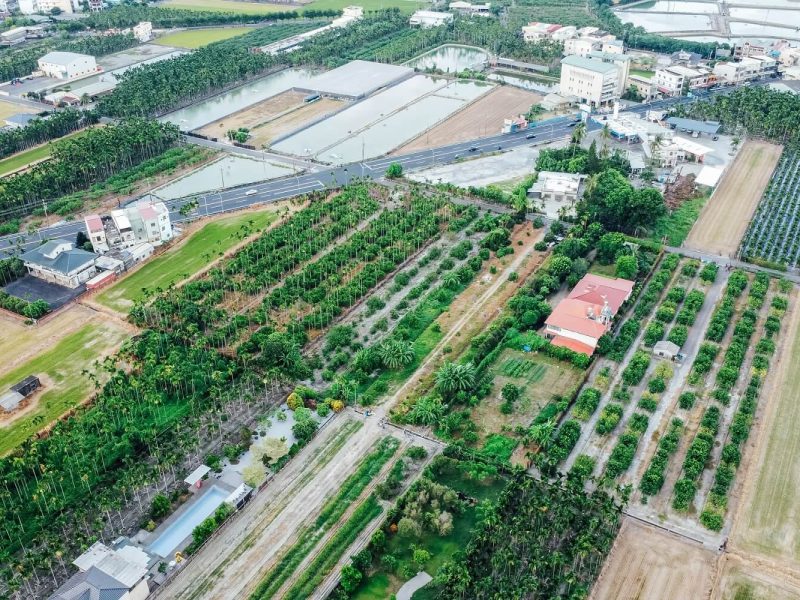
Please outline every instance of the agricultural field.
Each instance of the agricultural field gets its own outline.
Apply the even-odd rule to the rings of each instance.
[[[161,6],[168,8],[172,8],[190,10],[230,12],[248,14],[261,14],[291,10],[287,5],[278,3],[274,4],[255,2],[248,2],[233,0],[166,0]],[[366,11],[397,7],[406,12],[412,12],[426,4],[420,0],[367,0],[359,4]],[[350,5],[346,0],[313,0],[300,6],[300,11],[304,8],[317,10],[340,9]]]
[[[621,529],[597,582],[590,596],[590,600],[657,600],[694,599],[707,597],[713,584],[717,558],[715,553],[703,547],[625,516]]]
[[[30,375],[37,375],[43,384],[41,390],[36,392],[29,403],[17,412],[0,421],[0,455],[5,454],[34,433],[44,428],[56,419],[88,398],[93,388],[92,380],[82,371],[94,372],[94,363],[113,353],[130,334],[129,328],[107,319],[98,316],[76,331],[64,337],[52,346],[29,360],[0,375],[0,389],[4,389]],[[104,377],[99,373],[102,382]]]
[[[794,600],[800,596],[800,579],[784,570],[770,568],[762,562],[756,565],[737,555],[726,554],[720,562],[719,575],[714,591],[711,596],[711,600]]]
[[[748,224],[780,158],[782,147],[768,142],[748,140],[744,144],[734,162],[728,168],[711,198],[705,206],[686,240],[685,246],[697,250],[725,256],[733,256],[737,251]]]
[[[344,101],[328,98],[324,98],[312,103],[304,103],[303,100],[306,95],[298,92],[287,91],[264,101],[202,127],[198,132],[210,137],[224,138],[228,130],[249,129],[250,137],[247,142],[258,147],[266,146],[277,137],[287,134],[309,122],[337,111],[347,105]]]
[[[510,86],[499,86],[449,118],[397,149],[391,154],[402,154],[458,142],[471,140],[477,137],[498,134],[504,118],[528,112],[533,104],[537,104],[543,97],[539,94]]]
[[[180,48],[195,49],[216,42],[245,34],[253,30],[251,27],[217,27],[213,28],[203,28],[180,31],[156,38],[153,43],[160,45]]]
[[[744,259],[770,266],[777,265],[796,267],[800,259],[800,218],[800,157],[795,150],[786,149],[762,198],[741,247],[741,253]]]
[[[0,177],[19,170],[33,163],[40,161],[49,157],[51,153],[50,143],[44,144],[16,154],[0,160]],[[79,131],[60,138],[59,141],[67,139],[71,137],[79,136],[83,133]]]
[[[93,300],[120,313],[126,313],[135,302],[145,297],[145,290],[166,289],[170,286],[190,277],[223,255],[246,238],[267,227],[277,219],[282,207],[276,205],[264,210],[241,213],[234,216],[216,219],[204,225],[197,231],[162,254],[145,263],[142,267],[100,292]]]

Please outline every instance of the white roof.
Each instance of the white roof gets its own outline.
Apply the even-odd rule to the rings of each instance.
[[[723,170],[720,168],[704,166],[696,177],[695,182],[696,184],[711,187],[715,187],[721,177]]]
[[[114,222],[118,230],[122,231],[131,229],[131,225],[128,217],[126,214],[125,210],[120,209],[112,211],[111,215]]]
[[[710,148],[686,138],[676,136],[673,138],[672,143],[678,146],[682,150],[696,156],[702,156],[714,150]]]
[[[70,52],[54,51],[46,54],[39,59],[40,62],[59,65],[63,66],[67,66],[76,60],[82,60],[86,58],[94,58],[89,55]]]
[[[423,10],[418,10],[413,13],[413,17],[423,18],[440,19],[452,19],[452,14],[445,12]]]
[[[665,340],[661,340],[654,345],[654,351],[665,351],[669,353],[676,354],[679,352],[680,348],[678,345],[670,341]]]
[[[665,70],[686,77],[696,77],[702,75],[700,71],[693,69],[680,65],[667,67]]]
[[[569,192],[574,193],[578,191],[580,184],[587,176],[583,174],[576,174],[561,172],[553,172],[543,171],[538,174],[537,180],[538,189],[550,192],[561,193]],[[537,187],[535,183],[533,187]]]
[[[100,542],[96,542],[85,552],[72,562],[82,571],[87,571],[93,567],[110,576],[129,588],[133,588],[146,574],[149,557],[141,550],[133,546],[127,546],[117,551],[111,549]]]
[[[189,485],[193,485],[202,479],[211,470],[209,466],[203,464],[198,467],[183,480]]]

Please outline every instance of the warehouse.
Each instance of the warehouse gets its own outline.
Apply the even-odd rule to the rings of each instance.
[[[97,72],[98,68],[94,56],[69,52],[54,51],[46,54],[38,59],[38,67],[46,76],[64,80],[89,75]]]
[[[378,90],[395,84],[414,75],[414,70],[408,67],[359,60],[355,60],[335,69],[314,77],[309,81],[301,86],[293,89],[306,93],[314,93],[327,97],[346,99],[359,99],[371,94]]]

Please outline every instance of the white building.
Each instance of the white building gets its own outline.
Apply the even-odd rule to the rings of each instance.
[[[631,57],[625,54],[602,52],[589,52],[588,58],[616,66],[618,70],[618,79],[617,94],[620,96],[624,94],[628,77],[630,70]]]
[[[575,96],[582,102],[595,107],[607,105],[619,97],[619,69],[616,65],[578,56],[567,56],[562,59],[561,63],[560,92],[562,96]]]
[[[19,0],[19,9],[22,14],[34,14],[39,13],[46,14],[50,14],[54,8],[60,9],[62,13],[71,14],[75,11],[75,6],[72,0]]]
[[[573,26],[563,26],[551,33],[550,38],[554,40],[563,42],[576,36],[577,28]]]
[[[87,215],[84,220],[88,237],[97,252],[121,251],[137,247],[143,244],[157,246],[173,238],[174,234],[166,205],[162,202],[149,198],[125,208],[112,211],[110,215]]]
[[[99,542],[95,542],[86,552],[72,562],[80,571],[74,575],[51,596],[51,600],[101,599],[106,598],[118,600],[144,600],[149,594],[149,585],[146,577],[150,558],[146,553],[134,545],[128,544],[112,549]]]
[[[761,78],[771,76],[777,72],[777,61],[770,57],[763,55],[754,55],[743,58],[737,62],[726,62],[715,65],[713,73],[719,79],[721,79],[730,84],[738,84],[743,82]]]
[[[528,197],[534,202],[538,200],[542,203],[545,213],[548,217],[557,218],[576,214],[575,205],[582,195],[584,190],[584,185],[587,175],[558,172],[540,171],[536,181],[528,191]]]
[[[149,41],[153,38],[152,27],[152,22],[141,22],[132,28],[132,32],[134,36],[137,40],[141,42],[145,42]]]
[[[24,42],[27,37],[27,29],[24,27],[17,27],[8,30],[0,34],[0,42],[4,45],[12,46]]]
[[[453,22],[453,13],[422,10],[419,10],[414,12],[409,21],[410,26],[419,26],[423,28],[436,27]]]
[[[587,57],[590,52],[599,50],[602,46],[602,42],[595,38],[591,37],[577,37],[565,41],[563,54],[566,56],[571,55],[576,55],[582,57]]]
[[[539,22],[532,22],[527,25],[522,27],[522,34],[525,42],[535,42],[544,39],[554,39],[558,31],[564,28],[561,24],[555,24]],[[575,27],[569,26],[566,33],[559,35],[558,39],[564,40],[574,36],[578,33]]]
[[[94,56],[69,52],[54,51],[50,52],[38,59],[38,63],[39,69],[47,76],[58,79],[72,79],[77,77],[84,76],[97,72],[98,68]]]
[[[694,69],[680,65],[677,65],[657,70],[654,76],[654,82],[659,92],[669,96],[679,96],[683,94],[684,87],[687,87],[689,91],[709,86],[711,72],[705,69]]]
[[[608,54],[624,54],[624,45],[622,40],[615,39],[613,40],[607,40],[602,43],[601,52]]]
[[[74,248],[71,242],[60,240],[52,240],[21,255],[20,258],[31,275],[42,280],[71,288],[76,288],[96,274],[95,262],[99,255],[84,250]]]
[[[491,3],[475,4],[461,0],[457,0],[449,3],[448,8],[451,11],[457,12],[468,15],[487,15],[491,14]]]

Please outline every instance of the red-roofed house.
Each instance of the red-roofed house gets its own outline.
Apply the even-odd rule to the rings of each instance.
[[[600,337],[609,330],[614,317],[624,302],[630,297],[634,284],[630,281],[617,278],[613,279],[591,274],[587,274],[573,289],[567,297],[559,303],[545,322],[545,334],[553,344],[591,355],[595,350]]]

